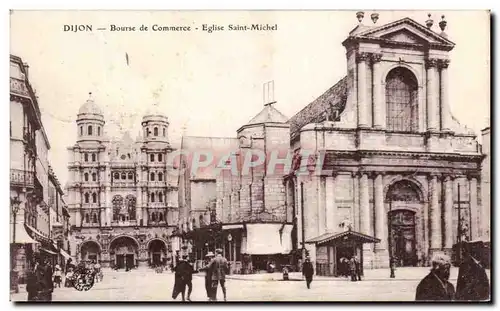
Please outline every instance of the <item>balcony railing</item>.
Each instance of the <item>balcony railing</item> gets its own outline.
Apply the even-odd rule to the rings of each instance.
[[[34,185],[34,172],[16,169],[11,169],[10,172],[10,181],[11,185],[23,186],[29,187],[33,187]]]

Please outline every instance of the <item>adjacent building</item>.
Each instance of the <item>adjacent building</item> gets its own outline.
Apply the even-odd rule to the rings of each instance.
[[[128,268],[171,263],[174,259],[175,247],[179,243],[172,243],[171,234],[177,226],[178,212],[177,176],[175,172],[176,168],[168,160],[174,150],[169,143],[168,132],[169,123],[167,117],[157,110],[150,111],[142,119],[142,131],[134,141],[126,131],[121,139],[109,139],[106,135],[106,122],[102,111],[91,97],[79,109],[76,120],[77,142],[68,148],[69,160],[69,180],[67,186],[68,209],[71,217],[71,256],[78,262],[82,260],[99,261],[105,267]]]
[[[489,242],[490,236],[491,218],[491,176],[491,144],[490,146],[491,139],[490,134],[491,132],[490,125],[482,130],[482,152],[484,155],[484,159],[482,163],[481,170],[481,214],[481,223],[480,230],[481,237],[486,238]]]
[[[37,97],[29,81],[29,66],[20,58],[11,54],[10,59],[10,187],[10,215],[11,269],[19,278],[19,282],[24,282],[26,271],[33,268],[37,254],[55,260],[59,253],[59,249],[51,238],[50,210],[51,206],[49,191],[50,178],[48,156],[50,145],[41,120],[41,115]]]

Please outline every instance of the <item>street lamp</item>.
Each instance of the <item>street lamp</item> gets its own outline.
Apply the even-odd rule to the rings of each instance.
[[[18,281],[18,275],[16,269],[15,271],[16,265],[15,266],[16,260],[16,223],[17,223],[16,219],[17,214],[19,211],[21,202],[18,197],[12,198],[11,196],[11,210],[13,214],[13,235],[12,252],[11,256],[12,260],[11,266],[12,264],[11,273],[11,289],[13,288],[17,294],[19,292]]]
[[[11,209],[13,216],[13,220],[14,224],[13,229],[13,242],[15,245],[16,231],[16,223],[17,214],[19,211],[21,202],[18,197],[12,198],[11,196]]]

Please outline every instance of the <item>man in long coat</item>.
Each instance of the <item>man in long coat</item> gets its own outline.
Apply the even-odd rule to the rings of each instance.
[[[192,289],[192,275],[194,272],[194,270],[187,260],[187,256],[185,254],[174,269],[175,273],[175,281],[172,296],[175,300],[180,292],[183,301],[185,301],[185,294],[186,286],[188,286],[188,296],[187,298],[189,302]]]
[[[216,257],[209,263],[208,270],[211,275],[212,283],[212,300],[215,301],[217,300],[217,292],[218,284],[220,284],[223,292],[224,300],[226,302],[226,288],[225,284],[226,276],[229,272],[229,266],[226,258],[222,256],[222,249],[216,249]]]
[[[481,258],[480,253],[483,247],[483,243],[481,242],[465,243],[465,257],[459,269],[457,284],[456,300],[463,301],[484,301],[490,299],[490,290],[489,281],[485,269],[481,263],[477,258]]]
[[[205,287],[207,295],[207,297],[211,302],[213,297],[212,290],[212,283],[211,272],[209,268],[210,263],[214,256],[213,252],[208,252],[205,257],[204,266],[198,270],[201,271],[205,271]]]
[[[306,280],[306,284],[308,289],[310,289],[310,285],[312,282],[314,273],[314,269],[309,256],[307,256],[303,264],[302,270],[302,274],[303,274]]]
[[[442,254],[436,254],[432,260],[432,268],[429,274],[423,278],[417,287],[415,300],[420,301],[453,301],[455,294],[454,286],[447,280],[449,280],[451,264],[449,256]]]

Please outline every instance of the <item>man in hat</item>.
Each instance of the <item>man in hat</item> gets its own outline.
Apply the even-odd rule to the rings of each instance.
[[[310,285],[313,279],[314,271],[313,265],[312,264],[310,260],[310,256],[307,256],[304,263],[303,262],[302,273],[306,280],[306,284],[308,289],[310,289]]]
[[[185,301],[185,293],[186,285],[188,288],[188,293],[187,300],[191,302],[190,297],[192,290],[192,274],[195,272],[192,266],[187,260],[187,255],[183,255],[182,258],[174,269],[175,271],[175,280],[172,298],[176,299],[179,293],[180,293],[182,297],[182,301]]]
[[[216,257],[209,263],[208,270],[211,275],[212,281],[212,300],[215,301],[217,300],[217,290],[218,284],[220,284],[223,292],[224,297],[224,301],[226,301],[226,295],[225,278],[229,271],[229,267],[226,257],[225,259],[222,255],[223,252],[222,249],[216,249]]]
[[[457,283],[456,300],[463,301],[482,301],[490,299],[490,290],[489,281],[484,267],[479,259],[484,246],[483,241],[477,241],[473,242],[465,243],[464,255],[464,259],[460,266]]]
[[[198,270],[203,271],[205,271],[205,286],[207,294],[207,297],[211,302],[213,297],[212,292],[212,284],[211,271],[209,270],[209,266],[211,262],[214,257],[214,253],[210,251],[206,254],[203,267]]]
[[[429,274],[421,280],[416,290],[416,301],[453,301],[455,294],[454,286],[449,281],[451,262],[449,256],[442,254],[435,254],[432,260],[432,268]]]

